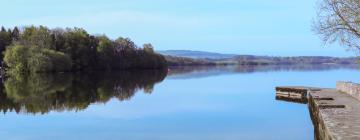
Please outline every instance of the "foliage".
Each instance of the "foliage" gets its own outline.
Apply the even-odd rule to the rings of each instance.
[[[50,30],[47,28],[43,26],[38,27],[32,26],[24,28],[24,30],[21,34],[20,36],[20,40],[18,41],[21,45],[28,46],[26,45],[35,46],[39,46],[37,47],[52,49],[53,47],[53,35],[52,35]]]
[[[97,49],[98,57],[98,65],[97,63],[98,68],[103,69],[104,69],[108,70],[112,68],[112,63],[114,63],[115,53],[114,43],[108,38],[105,36],[98,36],[99,44],[96,49]]]
[[[165,59],[162,55],[155,53],[151,44],[144,44],[142,48],[137,47],[135,43],[128,38],[124,38],[120,37],[115,40],[110,40],[106,35],[94,36],[89,34],[82,28],[50,29],[44,26],[34,27],[36,26],[29,26],[22,29],[16,27],[12,30],[7,31],[4,27],[0,33],[0,51],[2,52],[6,50],[4,62],[12,71],[24,73],[29,72],[48,72],[77,71],[110,70],[135,69],[154,69],[165,68],[167,63]]]
[[[29,48],[20,45],[16,45],[16,46],[9,47],[6,52],[4,57],[4,61],[7,65],[8,67],[12,68],[12,71],[22,73],[27,72],[25,71],[29,70],[28,66],[27,61],[29,50]]]
[[[0,33],[0,52],[1,54],[4,50],[5,52],[6,46],[7,46],[11,44],[12,40],[11,36],[11,32],[7,31],[6,30],[4,27],[2,27]]]
[[[69,71],[71,68],[71,61],[70,57],[65,54],[61,52],[57,52],[53,50],[38,47],[34,46],[30,46],[26,47],[21,45],[16,45],[14,46],[10,46],[7,51],[6,51],[4,60],[6,64],[10,67],[13,72],[24,73],[31,72],[35,73],[36,72],[62,72]]]
[[[57,52],[53,50],[45,49],[43,48],[34,47],[30,48],[30,53],[28,61],[28,63],[31,72],[62,72],[69,71],[71,68],[71,58],[67,55],[61,52]]]

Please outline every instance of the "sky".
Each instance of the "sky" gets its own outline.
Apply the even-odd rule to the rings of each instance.
[[[37,25],[44,25],[51,28],[62,27],[80,27],[85,29],[92,34],[105,34],[113,39],[120,37],[129,37],[138,45],[145,43],[152,43],[156,50],[193,50],[235,54],[244,54],[278,56],[307,56],[311,55],[324,56],[351,56],[358,55],[351,51],[347,51],[346,47],[337,44],[329,45],[325,45],[317,35],[311,31],[313,21],[316,16],[316,10],[317,0],[60,0],[0,0],[0,25],[7,27]]]

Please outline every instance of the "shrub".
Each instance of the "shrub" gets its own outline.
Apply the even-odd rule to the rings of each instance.
[[[51,50],[34,46],[30,46],[14,45],[16,46],[11,46],[5,53],[5,57],[4,59],[5,63],[12,71],[17,72],[23,73],[32,72],[34,73],[39,72],[60,72],[69,71],[71,68],[71,60],[69,56],[61,52],[57,52],[53,50]]]
[[[13,71],[21,73],[27,72],[28,68],[27,60],[28,56],[28,48],[20,45],[16,45],[8,48],[5,53],[4,60],[5,64],[13,70]]]

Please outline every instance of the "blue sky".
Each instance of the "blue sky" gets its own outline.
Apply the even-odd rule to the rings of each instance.
[[[0,12],[1,25],[8,27],[30,25],[45,25],[52,28],[59,27],[81,27],[87,30],[92,34],[105,34],[114,39],[120,36],[132,38],[137,44],[141,44],[149,42],[153,44],[157,50],[179,49],[188,50],[198,50],[225,53],[246,54],[280,56],[309,55],[336,56],[352,56],[356,54],[345,49],[347,48],[337,45],[330,45],[325,46],[318,37],[311,30],[312,22],[316,14],[316,0],[196,0],[60,0],[0,0],[1,5]]]

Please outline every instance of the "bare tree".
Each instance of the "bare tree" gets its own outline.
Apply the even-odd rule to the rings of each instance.
[[[314,24],[313,30],[322,38],[325,43],[333,43],[337,41],[343,45],[349,46],[350,49],[354,49],[358,52],[360,52],[360,0],[320,0],[319,7],[317,14],[317,18]]]

